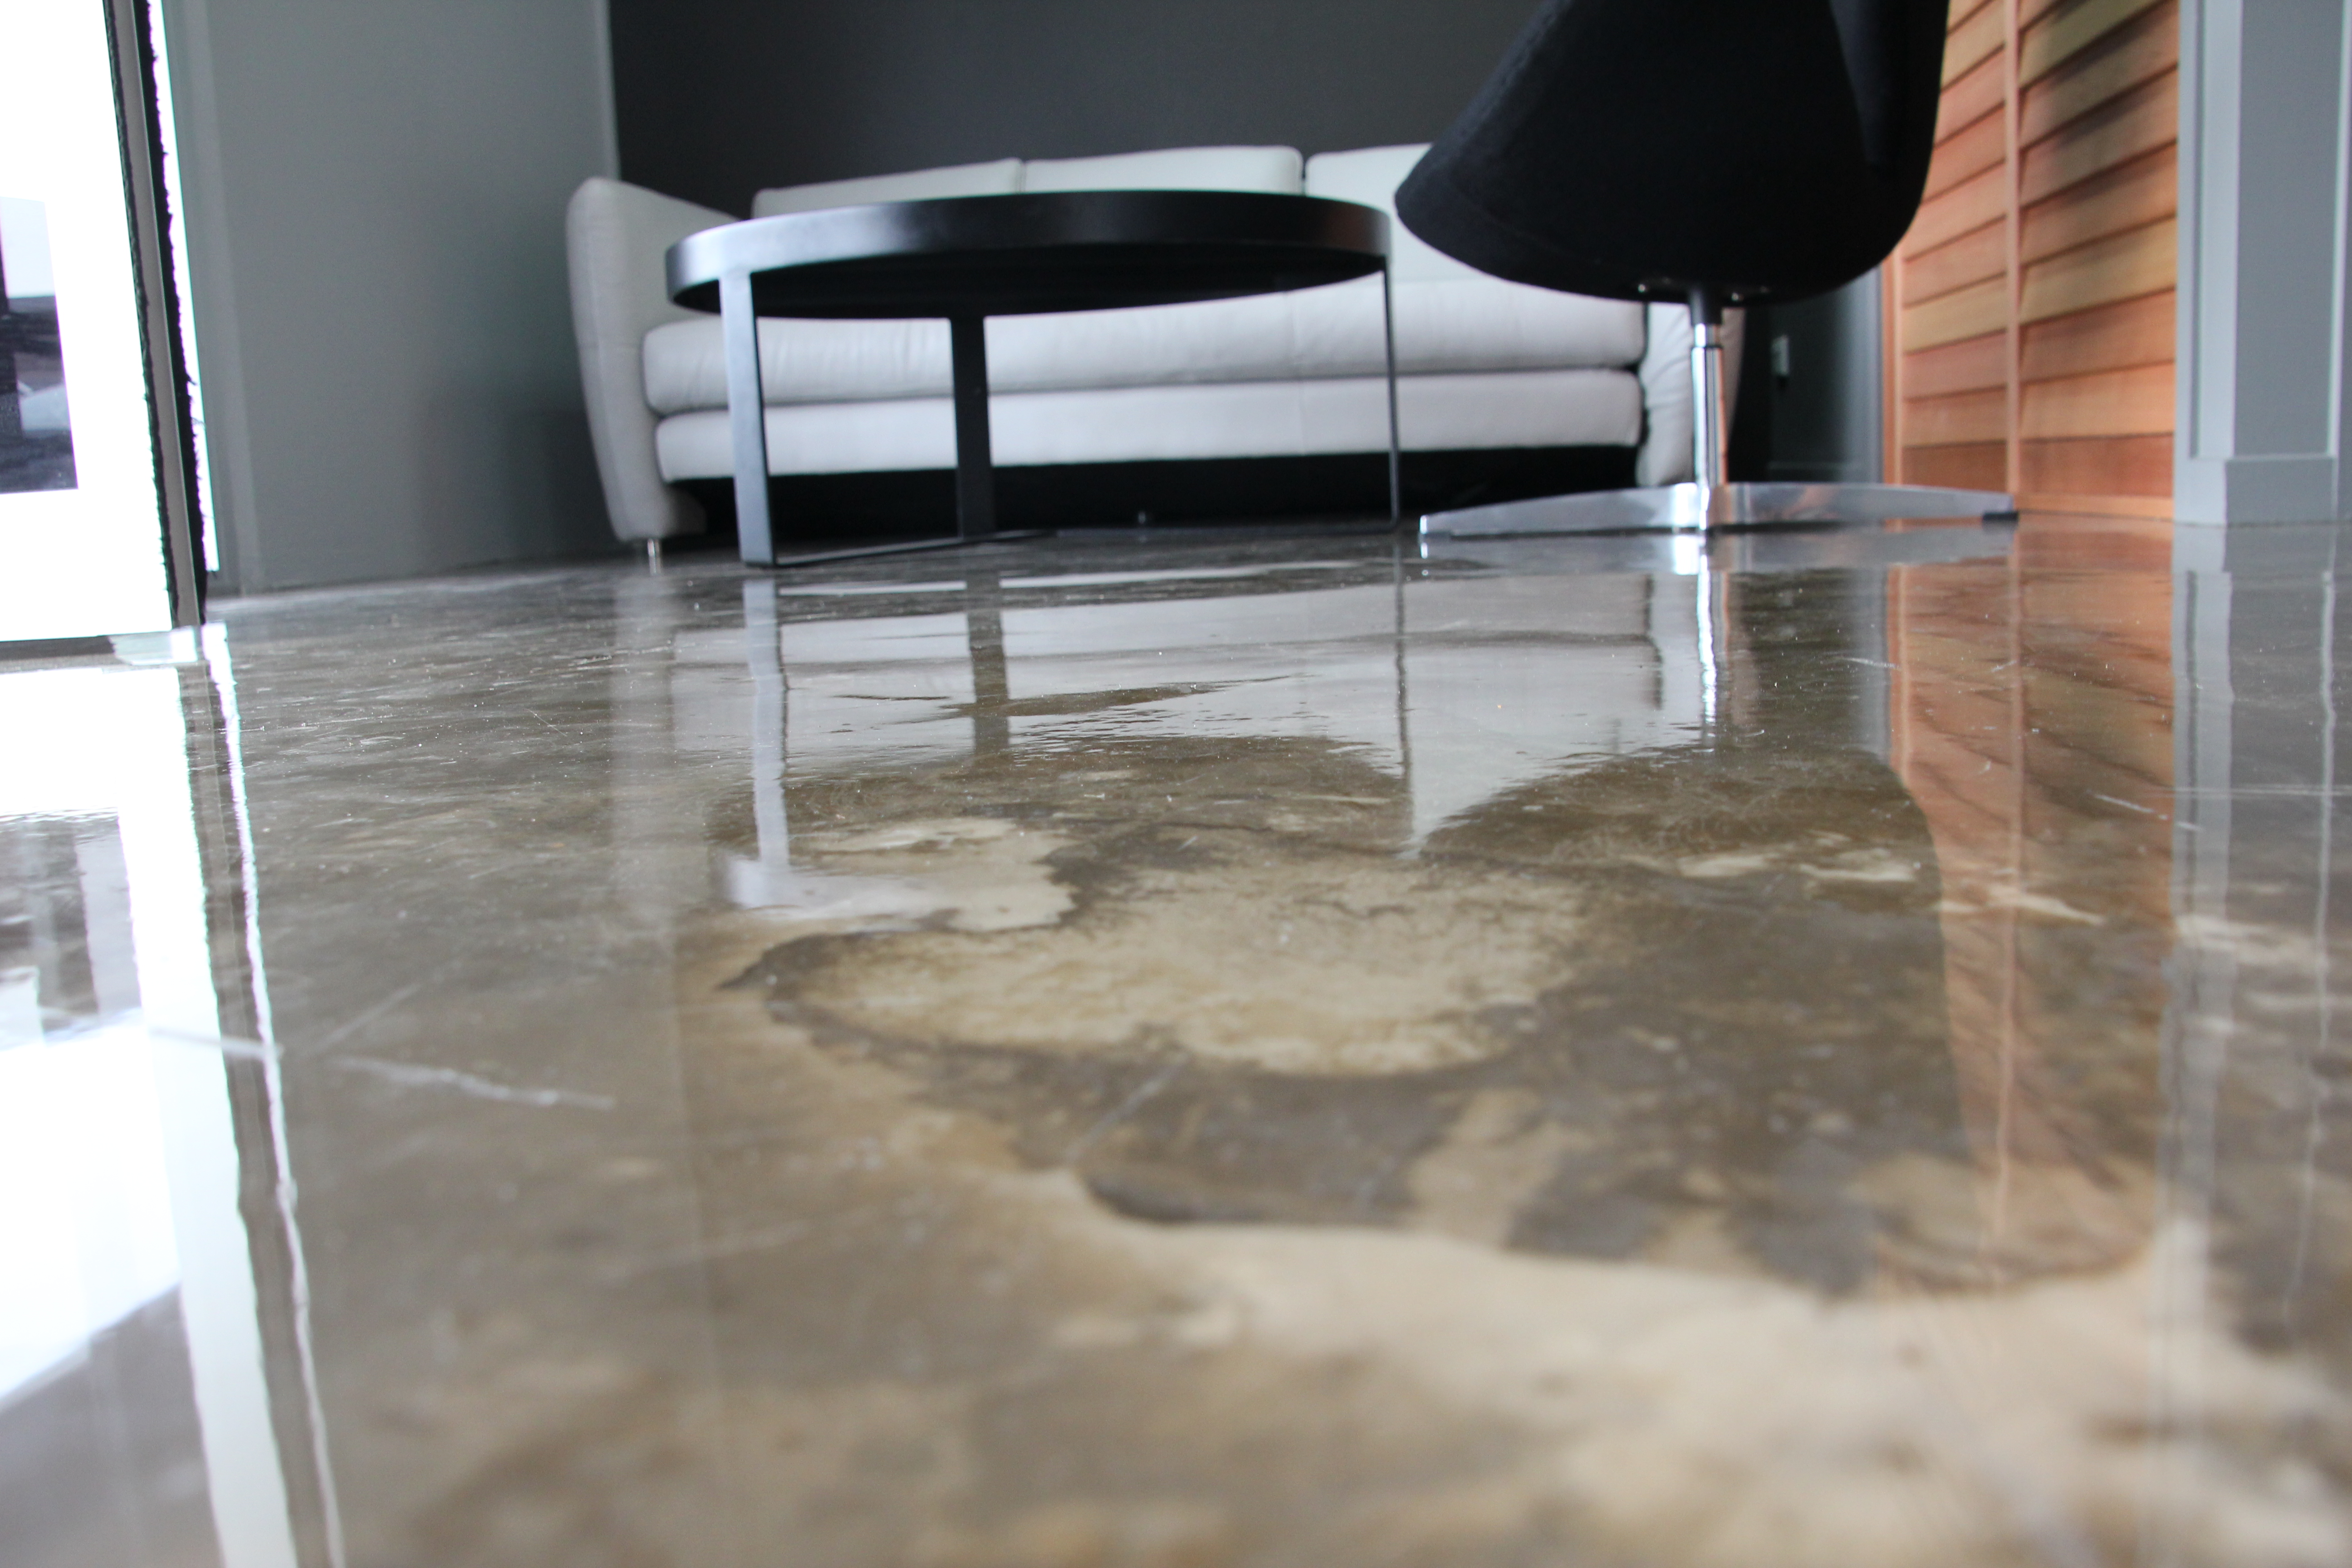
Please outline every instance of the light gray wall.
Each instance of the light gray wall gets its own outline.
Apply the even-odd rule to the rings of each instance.
[[[394,577],[611,548],[587,437],[566,293],[562,228],[564,201],[582,178],[615,168],[604,0],[162,0],[172,54],[198,346],[226,592]]]

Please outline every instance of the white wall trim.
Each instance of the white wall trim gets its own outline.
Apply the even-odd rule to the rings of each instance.
[[[2352,371],[2352,323],[2347,321],[2347,286],[2352,272],[2352,0],[2182,0],[2180,217],[2175,512],[2185,522],[2318,521],[2352,516],[2352,419],[2347,419],[2347,371]]]
[[[2352,518],[2352,0],[2347,0],[2341,23],[2337,68],[2337,122],[2334,140],[2336,160],[2334,287],[2336,375],[2331,379],[2336,417],[2330,423],[2336,437],[2336,486],[2333,517]]]

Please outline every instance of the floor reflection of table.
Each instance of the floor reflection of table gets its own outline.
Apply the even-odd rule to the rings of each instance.
[[[667,253],[668,291],[680,303],[722,315],[739,535],[745,563],[779,565],[767,492],[768,459],[756,321],[761,316],[825,319],[946,318],[950,327],[957,454],[957,536],[899,548],[935,548],[996,536],[984,329],[986,318],[1192,302],[1299,289],[1381,274],[1389,403],[1391,515],[1399,510],[1393,332],[1387,291],[1387,216],[1360,205],[1263,192],[1097,191],[994,195],[845,207],[747,220],[689,235]]]

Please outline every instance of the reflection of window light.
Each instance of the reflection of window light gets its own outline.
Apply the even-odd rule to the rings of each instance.
[[[73,1356],[91,1338],[173,1288],[180,1278],[152,1047],[142,1029],[128,1027],[0,1050],[0,1258],[6,1258],[7,1288],[0,1290],[0,1399]]]
[[[69,1370],[89,1341],[168,1292],[176,1297],[220,1562],[236,1568],[293,1568],[298,1561],[272,1409],[261,1314],[286,1282],[259,1280],[241,1196],[246,1163],[231,1099],[230,1060],[260,1049],[221,1040],[199,828],[191,791],[179,670],[84,668],[0,675],[0,736],[12,765],[0,768],[0,837],[35,842],[60,918],[78,887],[84,963],[61,942],[29,946],[5,967],[34,970],[45,1039],[0,1050],[0,1402],[49,1372]],[[291,1289],[319,1473],[326,1472],[292,1215],[280,1210],[295,1255]],[[282,1140],[273,1071],[268,1073],[270,1128]],[[337,1562],[331,1483],[325,1481],[331,1561]],[[225,688],[231,673],[224,649],[211,668]]]

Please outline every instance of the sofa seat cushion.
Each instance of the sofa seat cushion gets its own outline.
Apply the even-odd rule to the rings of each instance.
[[[1384,360],[1379,280],[1369,279],[1322,289],[1187,305],[992,320],[987,325],[991,385],[1002,393],[1380,374]],[[1645,339],[1642,307],[1528,288],[1472,276],[1401,283],[1395,289],[1398,364],[1402,374],[1627,366],[1641,359]],[[847,321],[768,320],[759,323],[764,400],[779,405],[944,395],[950,385],[947,325],[939,321]],[[726,405],[723,342],[716,317],[658,326],[646,336],[644,359],[647,405],[663,415]]]
[[[1157,150],[1120,154],[1025,162],[1019,188],[1029,193],[1127,189],[1245,191],[1297,195],[1304,192],[1303,157],[1296,149],[1280,146],[1213,146]]]
[[[762,217],[811,210],[891,202],[1011,194],[1021,189],[1022,163],[1009,157],[992,162],[761,190],[752,199],[751,216]]]
[[[1386,382],[1379,376],[1223,384],[1180,384],[998,395],[992,398],[992,446],[999,466],[1309,455],[1385,450],[1388,432]],[[1400,428],[1407,449],[1429,450],[1636,445],[1643,419],[1641,384],[1631,371],[1575,369],[1485,374],[1433,374],[1404,378],[1398,387]],[[940,396],[773,406],[765,412],[770,470],[777,474],[842,473],[950,468],[955,449],[951,403]],[[731,472],[731,439],[725,413],[705,409],[665,418],[656,432],[661,472],[668,480],[724,478]]]

